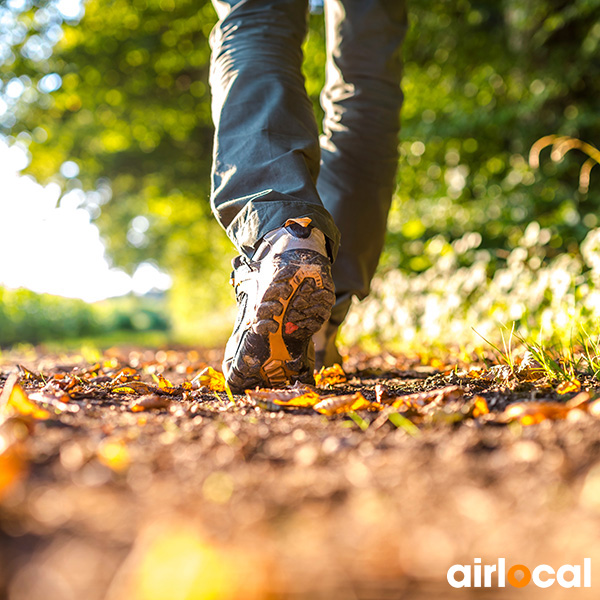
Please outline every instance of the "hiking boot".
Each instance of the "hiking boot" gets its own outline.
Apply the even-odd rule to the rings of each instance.
[[[339,328],[339,326],[328,320],[313,337],[315,352],[315,368],[318,372],[322,367],[330,367],[336,364],[342,365],[343,359],[336,345],[336,339]]]
[[[251,260],[244,256],[235,257],[233,264],[232,283],[235,289],[238,306],[238,314],[234,329],[226,347],[223,365],[223,372],[232,391],[240,392],[257,386],[280,387],[299,381],[305,383],[314,383],[314,349],[312,337],[328,319],[335,300],[334,286],[323,233],[310,225],[310,219],[289,220],[284,227],[267,234]]]

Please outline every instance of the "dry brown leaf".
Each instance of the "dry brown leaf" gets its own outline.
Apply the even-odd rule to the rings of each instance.
[[[226,391],[226,381],[224,375],[211,367],[206,367],[191,381],[192,385],[194,389],[198,389],[204,386],[208,387],[212,391]]]
[[[487,370],[482,376],[483,379],[491,381],[508,381],[513,375],[513,371],[509,365],[496,365]]]
[[[130,410],[133,412],[139,412],[147,410],[168,408],[172,401],[167,397],[154,394],[142,396],[130,404]]]
[[[528,350],[525,353],[521,362],[517,368],[515,373],[519,379],[529,381],[535,381],[545,377],[546,374],[543,366],[535,357],[532,352]]]
[[[370,408],[379,410],[383,407],[376,403],[372,403],[365,399],[361,392],[357,392],[353,394],[325,398],[313,407],[316,411],[327,416],[348,412],[356,411]]]
[[[376,400],[378,403],[385,404],[389,402],[392,397],[390,391],[389,387],[383,384],[378,384],[375,386]]]
[[[447,401],[455,400],[464,395],[464,389],[457,385],[434,390],[406,395],[395,398],[392,404],[393,408],[420,409],[429,404],[433,403],[438,404]]]
[[[330,367],[323,367],[315,376],[315,382],[317,386],[322,387],[329,385],[333,385],[347,382],[347,377],[340,364],[337,363]]]

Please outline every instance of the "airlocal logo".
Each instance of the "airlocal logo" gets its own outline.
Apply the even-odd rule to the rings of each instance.
[[[474,558],[474,565],[454,565],[448,569],[447,576],[448,583],[455,588],[472,587],[477,588],[494,586],[493,579],[496,587],[506,587],[506,583],[517,588],[522,588],[531,583],[540,588],[547,588],[556,583],[564,588],[591,587],[591,558],[584,558],[583,566],[566,564],[556,570],[547,564],[538,565],[533,570],[522,564],[513,565],[507,569],[505,558],[499,558],[496,564],[482,566],[480,558]]]

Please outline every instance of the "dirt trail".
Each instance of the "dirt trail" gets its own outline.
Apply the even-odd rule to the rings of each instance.
[[[0,427],[0,468],[0,599],[21,600],[134,600],[306,598],[355,599],[481,597],[563,597],[567,591],[556,584],[549,588],[452,589],[445,578],[452,564],[494,563],[502,556],[508,565],[581,564],[588,556],[592,561],[592,589],[572,590],[580,597],[598,597],[594,590],[600,583],[600,420],[580,410],[567,419],[545,420],[537,425],[503,424],[470,417],[433,419],[412,429],[372,411],[324,417],[311,409],[270,412],[237,396],[232,404],[224,392],[177,388],[205,365],[219,366],[220,355],[216,352],[113,351],[103,358],[105,375],[90,375],[90,365],[63,357],[12,359],[0,367],[0,389],[20,361],[32,374],[20,370],[20,384],[28,395],[36,394],[55,375],[55,382],[73,381],[68,402],[37,403],[51,413],[44,418],[13,416]],[[491,380],[462,378],[407,363],[390,356],[368,358],[358,355],[346,366],[348,381],[318,392],[323,395],[361,391],[368,400],[375,398],[375,386],[382,383],[396,395],[460,384],[466,403],[476,394],[485,398],[493,413],[515,400],[569,400],[540,384],[518,385],[512,390]],[[131,404],[140,394],[115,393],[114,375],[128,364],[147,385],[160,390],[151,374],[162,375],[178,389],[157,394],[168,407],[132,412]]]

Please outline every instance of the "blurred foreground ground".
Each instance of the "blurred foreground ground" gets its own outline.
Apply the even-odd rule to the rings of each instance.
[[[600,584],[600,420],[578,410],[576,419],[546,420],[536,425],[500,424],[479,419],[441,419],[412,428],[397,427],[377,413],[327,417],[308,410],[273,412],[253,406],[241,396],[232,404],[224,392],[172,393],[165,408],[132,413],[132,396],[108,391],[110,376],[99,376],[87,386],[75,387],[68,405],[46,406],[50,413],[46,418],[25,420],[27,431],[9,448],[6,421],[0,451],[0,600],[122,600],[333,599],[528,598],[597,597]],[[374,357],[355,354],[345,366],[349,381],[319,392],[323,395],[360,391],[372,400],[375,384],[384,382],[396,395],[460,384],[468,397],[482,395],[494,413],[516,400],[568,400],[545,385],[529,384],[506,386],[496,381],[462,378],[387,355]],[[508,565],[582,564],[585,557],[592,558],[592,589],[565,590],[556,584],[547,589],[452,589],[445,574],[454,563],[473,564],[474,557],[492,565],[502,556]],[[189,380],[206,364],[219,367],[219,352],[114,350],[104,357],[106,373],[130,366],[150,385],[159,373],[176,385]],[[34,394],[51,375],[76,381],[90,366],[77,357],[8,357],[0,368],[0,390],[11,372],[20,372],[22,388]],[[45,379],[39,381],[16,367],[17,362]]]

